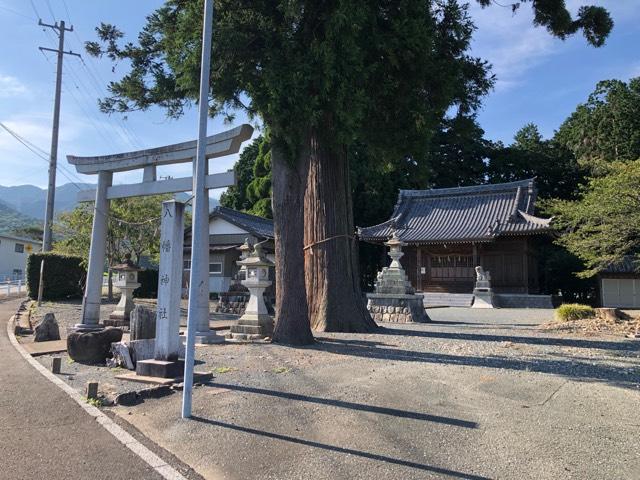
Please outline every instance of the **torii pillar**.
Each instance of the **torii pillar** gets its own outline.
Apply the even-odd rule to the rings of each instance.
[[[118,154],[93,157],[85,157],[67,156],[68,162],[75,166],[77,173],[98,175],[97,189],[79,192],[78,201],[95,201],[94,214],[87,278],[82,307],[82,322],[74,326],[79,331],[88,331],[104,328],[99,322],[102,291],[102,279],[105,262],[110,199],[193,191],[193,177],[178,178],[156,181],[156,166],[190,162],[196,154],[197,141],[190,141],[177,144],[156,148]],[[237,153],[243,142],[251,138],[254,129],[249,125],[244,124],[230,130],[207,137],[205,152],[206,160]],[[202,269],[204,273],[198,283],[204,286],[198,293],[197,303],[198,307],[196,342],[201,343],[222,343],[224,339],[209,328],[209,288],[208,269]],[[213,189],[235,185],[235,175],[233,171],[205,175],[205,189]],[[143,181],[135,184],[121,185],[112,185],[113,173],[143,169]],[[200,248],[206,249],[208,258],[209,239],[207,229],[198,243]],[[207,206],[208,212],[208,195],[205,195]]]

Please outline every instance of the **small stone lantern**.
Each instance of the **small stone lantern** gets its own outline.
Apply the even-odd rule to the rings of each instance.
[[[109,316],[109,322],[104,323],[111,326],[129,326],[130,314],[135,306],[132,299],[133,291],[141,285],[137,281],[139,271],[144,270],[132,262],[130,254],[126,254],[124,263],[113,266],[112,270],[117,272],[117,277],[114,285],[121,291],[121,298],[115,309]]]
[[[269,314],[263,296],[264,292],[272,283],[269,279],[269,270],[274,264],[264,256],[261,245],[257,244],[251,254],[246,258],[236,263],[246,269],[246,277],[241,283],[250,291],[250,297],[244,313],[236,325],[231,326],[231,336],[236,339],[249,340],[270,337],[273,332],[273,320]]]
[[[248,238],[246,238],[244,244],[237,248],[238,251],[240,251],[240,259],[237,263],[241,267],[238,273],[238,277],[241,281],[246,279],[246,265],[239,263],[245,260],[250,256],[253,247],[251,243]]]

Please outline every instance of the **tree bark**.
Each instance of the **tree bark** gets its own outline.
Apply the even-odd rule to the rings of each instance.
[[[303,243],[304,239],[304,195],[308,165],[308,159],[302,154],[293,163],[289,162],[283,151],[275,142],[272,148],[272,185],[276,267],[276,315],[273,342],[292,345],[306,345],[314,342],[310,327],[307,299],[305,288]]]
[[[314,131],[310,137],[309,148],[309,165],[304,203],[305,217],[305,277],[311,326],[315,331],[348,332],[372,332],[378,328],[367,310],[360,287],[357,244],[353,218],[348,159],[344,147],[334,150],[327,147],[318,131]],[[323,129],[325,134],[331,129]]]

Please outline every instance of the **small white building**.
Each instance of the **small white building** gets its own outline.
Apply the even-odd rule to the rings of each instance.
[[[36,240],[0,234],[0,282],[23,280],[25,275],[27,259],[30,253],[41,250],[43,244]]]
[[[263,249],[268,259],[275,263],[274,247],[273,243],[274,233],[272,220],[241,212],[226,207],[218,206],[209,215],[209,293],[227,292],[240,267],[236,263],[240,258],[240,252],[238,248],[247,240],[254,245],[259,242],[264,242]],[[191,242],[191,228],[187,227],[185,231],[184,256],[184,265],[185,281],[187,280],[190,268]]]

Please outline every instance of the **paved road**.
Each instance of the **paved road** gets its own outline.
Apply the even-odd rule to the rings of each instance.
[[[22,479],[37,480],[107,479],[114,480],[136,479],[141,480],[162,478],[148,465],[118,441],[62,391],[36,371],[19,355],[9,341],[6,330],[6,321],[16,310],[20,300],[0,301],[0,478],[16,480]]]

